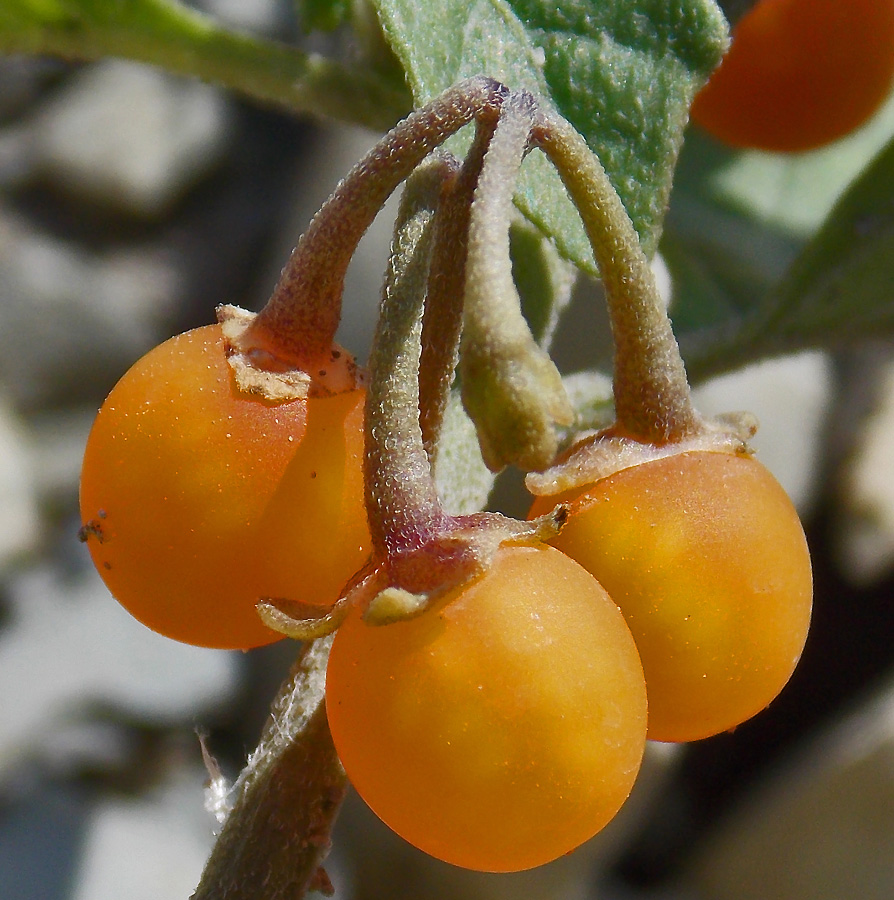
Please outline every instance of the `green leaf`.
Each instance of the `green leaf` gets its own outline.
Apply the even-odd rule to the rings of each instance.
[[[412,0],[375,0],[385,33],[406,70],[416,103],[422,103],[462,78],[481,73],[500,79],[512,89],[526,89],[551,102],[582,133],[604,164],[648,251],[653,250],[662,226],[673,170],[691,97],[719,61],[727,41],[725,22],[713,0],[559,0],[444,0],[435,4]],[[526,216],[552,238],[564,256],[594,274],[595,265],[578,218],[554,172],[541,154],[531,154],[524,168],[515,202]]]
[[[470,514],[485,507],[496,477],[486,466],[481,453],[475,426],[463,408],[458,390],[452,390],[445,413],[434,471],[440,498],[445,510],[452,515]]]
[[[768,311],[753,331],[752,341],[769,340],[779,346],[831,345],[858,339],[894,333],[894,143],[893,139],[843,195],[816,236],[803,250],[774,294]]]
[[[680,157],[670,206],[660,247],[674,281],[674,294],[671,312],[677,337],[685,344],[690,335],[708,328],[728,329],[753,313],[784,273],[802,245],[804,239],[784,224],[770,221],[763,211],[755,209],[761,205],[762,186],[773,182],[771,177],[743,179],[734,190],[729,187],[730,173],[742,156],[694,133],[687,138]],[[767,165],[775,165],[779,160],[767,158]],[[686,356],[690,371],[694,363]]]
[[[579,271],[558,255],[553,245],[544,238],[543,234],[520,216],[510,225],[510,242],[513,279],[518,289],[523,314],[537,343],[545,349],[549,349],[561,314],[570,302]]]
[[[567,444],[583,430],[598,430],[609,427],[614,421],[612,380],[609,375],[593,370],[587,370],[564,376],[563,381],[570,402],[575,411],[575,424],[562,435],[562,443]]]
[[[832,345],[847,333],[872,333],[871,317],[849,318],[843,294],[834,302],[844,304],[840,312],[827,311],[825,326],[817,310],[795,314],[792,304],[798,305],[787,273],[805,244],[833,227],[839,201],[851,182],[864,183],[867,163],[882,150],[894,131],[894,97],[864,129],[826,148],[805,154],[773,154],[727,149],[694,130],[687,137],[679,162],[661,249],[674,280],[674,300],[670,310],[691,378],[696,381],[786,349]],[[798,262],[800,291],[808,277],[804,262]],[[855,285],[864,276],[854,269],[849,276]],[[821,258],[811,255],[809,264],[823,267]],[[845,318],[836,326],[831,325],[840,314]],[[860,265],[874,266],[867,256]]]

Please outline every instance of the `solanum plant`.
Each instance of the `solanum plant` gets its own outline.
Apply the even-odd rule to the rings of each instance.
[[[232,807],[195,897],[252,896],[253,884],[284,898],[326,884],[319,868],[348,778],[383,820],[427,853],[465,867],[506,872],[542,864],[578,846],[612,818],[633,786],[646,739],[694,741],[733,727],[766,707],[788,680],[804,644],[811,608],[811,567],[798,517],[781,488],[752,457],[750,417],[703,418],[692,405],[689,381],[785,350],[838,344],[893,330],[890,190],[894,177],[891,110],[823,158],[750,154],[691,136],[678,166],[690,104],[728,49],[728,22],[713,0],[569,2],[298,2],[304,26],[348,29],[358,44],[351,64],[240,34],[170,0],[137,0],[122,7],[93,0],[13,0],[0,11],[0,49],[86,58],[119,54],[216,81],[268,103],[390,130],[344,180],[302,236],[267,306],[257,314],[219,308],[218,324],[172,339],[137,364],[108,397],[90,437],[82,481],[83,537],[113,594],[148,625],[171,637],[210,646],[250,648],[286,636],[305,642],[260,746],[232,790]],[[603,281],[615,347],[611,387],[575,407],[549,354],[550,334],[573,282],[572,267]],[[360,237],[391,193],[406,181],[367,374],[335,343],[345,271]],[[847,191],[792,223],[746,182],[768,167],[816,173],[824,167],[853,176]],[[528,522],[480,510],[497,470],[520,467],[535,498]],[[649,258],[661,251],[674,277],[673,329],[655,285]],[[543,265],[511,256],[519,215],[527,219],[526,247]],[[787,253],[765,261],[756,251],[774,230],[784,234]],[[733,223],[737,239],[715,224],[719,216]]]

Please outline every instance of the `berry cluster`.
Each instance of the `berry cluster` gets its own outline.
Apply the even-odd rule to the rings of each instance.
[[[691,407],[682,361],[634,231],[601,166],[573,129],[530,97],[483,78],[457,86],[401,124],[351,172],[301,240],[268,307],[256,316],[223,308],[219,324],[181,335],[153,350],[124,376],[101,408],[87,446],[81,485],[82,532],[97,568],[118,600],[149,627],[179,640],[221,648],[251,648],[287,635],[309,640],[334,631],[325,700],[332,739],[349,778],[376,813],[407,840],[440,859],[475,870],[514,871],[546,863],[582,844],[614,817],[634,785],[647,738],[688,742],[729,729],[763,709],[788,681],[804,644],[812,605],[810,564],[801,525],[783,490],[747,450],[748,423],[705,422]],[[549,155],[581,213],[605,282],[616,345],[615,425],[577,441],[556,458],[557,423],[568,422],[570,405],[550,360],[529,336],[512,280],[507,231],[515,174],[532,146]],[[491,513],[451,516],[442,508],[431,471],[457,354],[468,408],[495,465],[524,464],[534,499],[528,523]],[[395,185],[407,178],[368,376],[334,343],[344,269],[363,230]],[[473,119],[477,134],[464,163],[433,148]]]

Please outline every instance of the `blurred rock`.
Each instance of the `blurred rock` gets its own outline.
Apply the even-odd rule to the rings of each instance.
[[[33,407],[66,399],[96,395],[98,387],[108,389],[125,368],[158,341],[163,323],[176,305],[182,290],[181,274],[168,257],[150,247],[95,252],[31,229],[22,218],[0,207],[0,377],[15,402],[22,407]]]
[[[8,120],[22,113],[38,98],[48,83],[68,70],[69,66],[65,62],[47,57],[30,57],[22,55],[0,57],[0,120]]]
[[[700,853],[684,881],[704,900],[792,900],[799,897],[814,900],[889,900],[894,894],[894,682],[889,681],[882,691],[799,754],[733,812]]]
[[[30,137],[30,129],[25,126],[7,126],[0,129],[0,187],[9,188],[25,181],[31,172]]]
[[[34,486],[39,502],[61,516],[77,517],[77,500],[80,471],[87,439],[98,409],[92,405],[87,407],[66,408],[29,415],[28,424],[32,447],[31,461],[34,474]],[[76,552],[83,549],[80,545],[74,548]],[[72,531],[80,526],[73,524]]]
[[[803,517],[816,497],[819,467],[823,459],[821,438],[832,388],[831,370],[826,355],[819,352],[807,352],[791,356],[768,360],[712,380],[694,390],[694,403],[701,414],[712,415],[734,411],[749,411],[757,416],[760,427],[751,444],[757,451],[757,457],[778,479]]]
[[[877,581],[894,567],[894,466],[891,449],[894,445],[894,363],[887,363],[882,371],[878,401],[871,412],[860,425],[855,444],[843,466],[843,483],[840,490],[841,516],[836,525],[839,561],[843,572],[853,584],[864,585]]]
[[[282,268],[299,237],[306,229],[310,221],[340,181],[377,140],[378,136],[364,129],[334,123],[324,131],[314,135],[314,143],[296,163],[291,184],[285,183],[282,188],[291,198],[288,218],[270,257],[269,275],[262,283],[269,286],[275,284]],[[398,190],[377,217],[359,244],[347,273],[343,301],[343,316],[336,339],[362,361],[366,359],[376,322],[383,279],[389,254],[393,223],[397,210]],[[258,300],[266,300],[266,294]]]
[[[83,843],[84,828],[89,806],[83,791],[76,786],[51,783],[36,786],[17,798],[4,797],[3,814],[0,818],[0,896],[5,900],[67,900]]]
[[[238,683],[235,654],[184,645],[159,636],[140,624],[117,604],[92,569],[66,580],[49,566],[40,566],[11,579],[7,589],[12,613],[0,635],[0,696],[4,697],[0,729],[0,776],[24,756],[40,752],[43,734],[53,729],[60,718],[70,721],[87,716],[93,708],[122,709],[130,721],[137,720],[156,727],[194,721],[198,717],[210,715],[230,701]]]
[[[217,89],[198,82],[180,79],[150,68],[109,59],[80,70],[41,107],[34,120],[31,150],[35,169],[67,191],[121,211],[146,218],[157,218],[166,212],[198,178],[207,172],[220,158],[230,136],[232,120],[229,103]]]
[[[2,396],[0,396],[0,570],[12,559],[35,547],[39,528],[33,473],[31,450],[23,428]]]
[[[178,771],[159,789],[139,798],[110,798],[96,807],[86,832],[84,848],[76,878],[73,900],[158,900],[162,898],[188,898],[196,887],[212,843],[212,818],[205,812],[202,801],[202,785],[207,776],[202,768],[190,767]]]
[[[146,756],[139,753],[139,733],[125,724],[109,718],[88,719],[59,717],[53,722],[53,727],[42,731],[38,755],[22,761],[15,771],[16,778],[27,772],[38,784],[41,780],[70,781],[75,783],[86,775],[104,778],[114,782],[116,776],[121,780],[121,773],[128,773],[127,786],[152,782],[156,767],[145,765]],[[135,767],[135,759],[144,764],[140,773],[143,778],[131,773]]]

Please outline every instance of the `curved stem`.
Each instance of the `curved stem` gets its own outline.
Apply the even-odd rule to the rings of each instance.
[[[476,190],[469,228],[468,266],[470,274],[465,287],[465,318],[463,341],[486,345],[492,355],[499,355],[500,345],[522,343],[531,333],[521,313],[520,301],[512,274],[508,231],[515,185],[527,147],[534,118],[534,99],[526,94],[513,94],[503,107],[497,128],[491,141]]]
[[[699,419],[692,406],[689,387],[680,352],[651,270],[630,219],[599,160],[576,130],[556,113],[541,111],[534,137],[556,167],[583,220],[605,288],[615,347],[613,387],[618,430],[641,442],[663,444],[681,439],[698,431]]]
[[[514,281],[510,253],[509,228],[516,180],[527,149],[537,105],[530,93],[513,93],[504,103],[483,164],[470,216],[465,286],[464,329],[462,337],[460,366],[464,403],[477,428],[484,458],[490,468],[499,469],[510,463],[528,469],[545,467],[552,461],[558,445],[554,422],[570,423],[572,413],[557,370],[547,354],[537,344],[521,311],[521,301]]]
[[[429,163],[418,168],[408,181],[398,214],[379,318],[370,359],[370,381],[366,409],[366,481],[368,517],[376,555],[385,559],[421,547],[445,521],[420,427],[418,374],[421,352],[421,337],[434,217],[446,178],[455,176],[459,164],[451,157],[433,157]]]
[[[435,228],[421,340],[422,344],[419,372],[420,422],[424,442],[431,464],[435,464],[439,436],[459,355],[459,345],[463,322],[463,306],[470,211],[483,160],[495,127],[495,121],[478,122],[475,138],[455,182],[445,183],[445,192],[435,218]]]
[[[478,77],[457,84],[398,124],[353,168],[312,221],[291,256],[267,305],[255,319],[252,338],[305,368],[327,355],[340,320],[344,276],[357,244],[390,194],[434,148],[472,119],[495,116],[507,90],[493,79]]]

